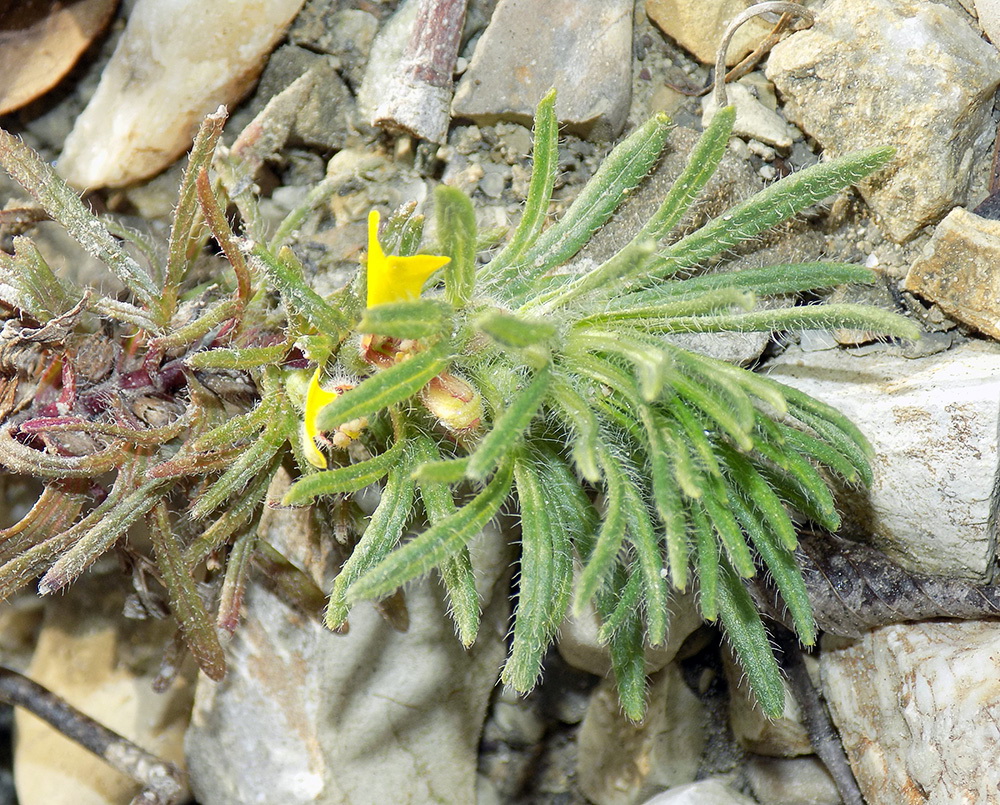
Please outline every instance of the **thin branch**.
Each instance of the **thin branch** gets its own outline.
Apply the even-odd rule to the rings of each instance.
[[[0,666],[0,700],[27,710],[102,759],[118,771],[142,784],[144,789],[132,800],[132,805],[176,805],[183,800],[186,790],[184,773],[173,764],[163,761],[87,716],[47,689],[11,669]]]
[[[467,0],[419,0],[419,5],[404,57],[384,91],[383,100],[376,108],[372,121],[373,125],[404,132],[432,142],[443,143],[447,135],[453,86],[453,75],[465,17]]]

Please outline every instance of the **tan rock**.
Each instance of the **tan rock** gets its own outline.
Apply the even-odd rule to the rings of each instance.
[[[705,739],[705,716],[701,702],[687,686],[677,665],[672,663],[652,678],[649,691],[649,714],[642,724],[631,723],[623,716],[614,683],[606,679],[593,694],[579,734],[577,772],[581,789],[589,800],[599,805],[633,805],[664,789],[691,782],[695,778]]]
[[[222,104],[234,104],[253,86],[269,53],[301,6],[304,0],[254,0],[208,3],[197,0],[137,0],[126,28],[94,96],[68,136],[57,169],[71,184],[83,188],[125,185],[156,174],[169,165],[188,148],[202,119]]]
[[[50,600],[33,659],[26,674],[93,718],[156,755],[179,766],[184,766],[183,741],[193,698],[193,673],[180,677],[165,694],[156,694],[152,688],[164,646],[177,627],[171,620],[128,621],[121,616],[127,587],[116,567],[110,574],[94,572],[80,580],[65,597]],[[127,805],[142,787],[108,766],[105,762],[25,711],[18,710],[15,717],[16,735],[14,770],[18,798],[21,805]]]
[[[749,0],[703,0],[693,3],[688,0],[646,0],[646,13],[657,26],[700,61],[707,64],[714,64],[719,45],[730,21],[752,4]],[[754,49],[768,34],[774,25],[755,17],[742,26],[733,37],[727,53],[727,65],[734,65]]]
[[[1000,259],[1000,222],[982,218],[959,207],[952,210],[937,227],[930,241],[910,268],[905,281],[906,289],[935,303],[948,315],[996,339],[1000,339],[1000,273],[996,270]]]

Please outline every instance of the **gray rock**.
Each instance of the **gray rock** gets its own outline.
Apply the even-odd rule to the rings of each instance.
[[[995,270],[1000,258],[1000,222],[984,219],[959,207],[952,210],[938,226],[922,254],[911,266],[905,281],[907,289],[938,305],[948,315],[994,338],[1000,338],[1000,274]]]
[[[754,805],[754,801],[738,793],[719,780],[710,779],[677,787],[662,793],[646,801],[643,805]]]
[[[831,776],[822,763],[815,755],[791,758],[780,758],[753,756],[747,763],[747,778],[754,795],[759,801],[768,805],[841,805],[842,799]]]
[[[345,78],[352,88],[356,90],[362,82],[369,52],[378,28],[378,18],[367,11],[352,9],[339,9],[336,0],[325,0],[321,2],[307,3],[289,30],[288,37],[292,43],[314,51],[337,57]]]
[[[609,680],[604,681],[593,694],[578,737],[578,778],[581,790],[594,805],[631,805],[642,802],[657,791],[694,781],[706,736],[703,705],[687,686],[678,667],[672,663],[651,679],[648,716],[642,724],[633,724],[622,715],[615,685]]]
[[[768,369],[769,376],[831,404],[855,422],[872,444],[874,480],[870,491],[842,490],[839,500],[847,531],[872,542],[910,571],[952,576],[982,583],[989,579],[994,563],[997,534],[991,515],[997,474],[997,425],[1000,402],[1000,345],[973,341],[948,351],[912,360],[886,353],[857,357],[845,351],[809,352],[789,350]]]
[[[1000,56],[961,15],[941,5],[915,0],[832,0],[822,8],[812,29],[793,35],[773,49],[766,71],[786,100],[785,115],[818,140],[832,156],[875,145],[894,145],[899,151],[892,168],[858,185],[867,202],[883,218],[884,228],[891,239],[901,242],[968,196],[974,165],[983,164],[995,132],[990,119],[994,92],[1000,79]]]
[[[996,738],[1000,724],[996,679],[1000,678],[1000,624],[993,622],[958,622],[948,621],[889,626],[874,630],[856,641],[825,640],[821,661],[824,694],[861,789],[869,805],[898,805],[905,802],[948,803],[994,803],[1000,789],[1000,766],[996,762]]]
[[[747,0],[700,0],[696,3],[679,0],[646,0],[646,13],[661,30],[705,64],[714,64],[719,45],[729,23],[752,3]],[[758,17],[747,22],[735,34],[727,52],[727,65],[734,65],[758,46],[774,26]]]
[[[632,0],[606,0],[600,3],[582,3],[575,0],[500,0],[490,23],[478,43],[469,66],[458,85],[452,108],[453,114],[485,125],[505,120],[529,124],[539,99],[551,88],[557,89],[556,113],[562,123],[595,139],[609,139],[622,131],[629,109],[631,86]]]
[[[327,805],[363,802],[424,802],[463,803],[475,801],[477,748],[487,704],[501,666],[509,609],[504,541],[494,532],[483,536],[474,550],[474,563],[481,573],[484,617],[477,644],[466,651],[456,639],[439,582],[427,579],[407,586],[408,632],[397,632],[368,604],[352,611],[349,635],[337,635],[298,614],[261,587],[253,586],[247,592],[246,619],[228,648],[229,675],[219,684],[201,680],[187,741],[192,787],[202,805],[262,802]],[[303,512],[269,512],[261,530],[305,567],[316,567],[321,561],[304,525]]]

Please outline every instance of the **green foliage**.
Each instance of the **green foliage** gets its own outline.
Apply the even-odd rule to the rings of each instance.
[[[860,267],[816,261],[700,275],[693,270],[886,164],[892,151],[882,147],[823,163],[783,179],[695,231],[673,240],[672,233],[719,164],[730,138],[734,112],[719,112],[661,206],[614,256],[584,273],[560,272],[654,167],[670,134],[667,118],[655,116],[616,147],[559,221],[545,227],[559,156],[552,94],[537,107],[533,171],[523,217],[506,245],[483,263],[472,203],[455,188],[440,187],[434,196],[438,249],[451,260],[424,295],[364,309],[366,274],[327,300],[311,289],[289,243],[308,210],[296,209],[268,242],[236,166],[212,159],[224,121],[212,115],[195,141],[163,265],[141,266],[40,160],[14,138],[0,132],[0,161],[86,249],[103,260],[131,294],[125,302],[58,281],[28,239],[17,238],[14,255],[0,255],[3,301],[10,310],[0,344],[0,461],[10,472],[43,478],[46,489],[25,519],[0,534],[0,596],[42,574],[41,592],[61,590],[140,520],[147,523],[160,578],[193,656],[213,679],[225,672],[217,630],[232,631],[246,575],[254,564],[301,609],[317,611],[318,591],[255,532],[271,476],[284,464],[297,476],[282,503],[343,512],[351,494],[378,482],[382,498],[333,584],[324,617],[339,629],[359,602],[383,597],[431,570],[441,573],[460,640],[472,644],[480,622],[470,542],[498,512],[517,503],[521,520],[517,607],[503,680],[521,692],[537,683],[545,651],[569,610],[597,609],[626,714],[638,720],[644,713],[644,647],[666,640],[670,592],[696,587],[703,617],[721,623],[766,713],[782,711],[780,674],[744,579],[769,572],[805,644],[816,640],[816,627],[796,560],[792,508],[829,529],[839,524],[828,478],[868,484],[870,450],[859,430],[833,409],[767,378],[675,345],[670,333],[849,327],[914,339],[916,326],[895,314],[863,306],[814,304],[759,308],[758,299],[875,279]],[[386,263],[417,251],[424,223],[410,206],[390,218],[380,238]],[[210,231],[231,268],[207,286],[196,286],[190,270],[205,244]],[[306,458],[315,431],[329,434],[331,469],[317,470]],[[120,357],[100,370],[84,369],[94,341]],[[116,477],[105,495],[91,481],[107,471]],[[319,204],[333,189],[322,183],[306,204]],[[308,414],[317,382],[326,405]],[[223,212],[232,201],[243,219],[233,224]],[[336,391],[325,390],[323,376],[342,379]]]

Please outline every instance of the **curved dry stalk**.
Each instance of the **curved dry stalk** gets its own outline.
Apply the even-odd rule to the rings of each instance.
[[[0,700],[25,709],[46,722],[59,732],[104,760],[113,768],[143,785],[143,789],[132,801],[132,805],[175,805],[183,800],[186,792],[185,774],[173,764],[164,761],[86,715],[46,688],[15,671],[0,665]]]

